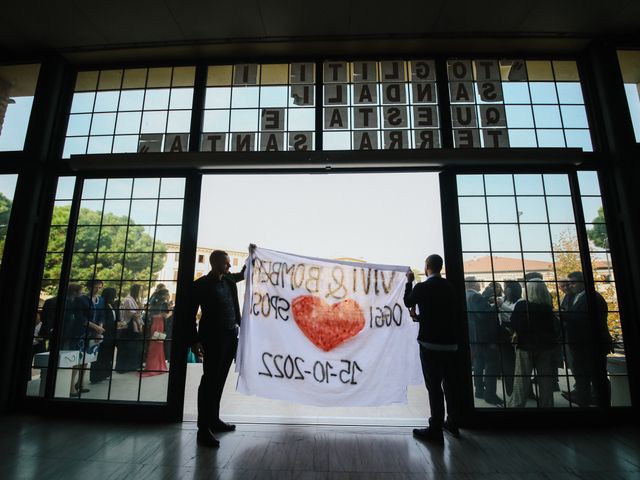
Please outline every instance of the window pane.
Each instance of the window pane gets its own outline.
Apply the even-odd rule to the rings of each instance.
[[[144,110],[158,110],[167,109],[169,105],[169,101],[170,89],[150,89],[146,91],[144,103]]]
[[[484,223],[487,219],[484,197],[462,197],[458,199],[459,205],[459,215],[461,223]]]
[[[485,175],[484,178],[485,186],[487,195],[513,195],[514,191],[513,181],[513,177],[510,175]]]
[[[458,195],[464,196],[469,195],[484,195],[485,193],[483,175],[457,175],[457,185]]]
[[[117,117],[116,130],[116,134],[137,134],[140,130],[142,112],[125,112],[123,113],[119,113]]]
[[[573,205],[571,201],[571,197],[547,197],[546,199],[549,218],[549,222],[562,223],[574,222]]]
[[[489,215],[489,221],[492,223],[514,223],[518,221],[518,214],[514,197],[487,197],[487,204]]]
[[[517,197],[518,216],[521,223],[542,223],[547,222],[547,217],[546,206],[544,197]]]
[[[69,120],[67,133],[69,136],[84,135],[88,135],[92,117],[90,114],[77,114],[69,116]]]
[[[96,94],[95,92],[78,92],[74,94],[71,109],[71,113],[75,113],[92,112]]]
[[[171,88],[170,105],[170,109],[183,109],[190,110],[192,106],[193,98],[193,88]]]
[[[119,91],[107,91],[103,92],[96,92],[95,102],[93,110],[95,112],[113,112],[118,109]]]
[[[26,65],[0,65],[0,151],[18,151],[23,149],[38,78],[40,65],[35,63]]]
[[[471,252],[476,251],[485,251],[489,250],[489,240],[487,226],[485,225],[461,225],[462,245],[463,251]]]
[[[519,195],[543,195],[544,193],[541,175],[514,175],[515,186],[516,188],[516,193]]]
[[[121,92],[119,110],[123,111],[142,110],[144,100],[145,92],[144,90],[126,90]]]

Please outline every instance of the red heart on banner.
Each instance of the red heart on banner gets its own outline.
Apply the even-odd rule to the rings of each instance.
[[[364,328],[365,322],[363,313],[359,305],[356,301],[349,299],[330,305],[320,298],[309,295],[303,295],[295,298],[292,302],[292,311],[294,320],[305,335],[313,344],[325,351],[329,351],[354,336]]]

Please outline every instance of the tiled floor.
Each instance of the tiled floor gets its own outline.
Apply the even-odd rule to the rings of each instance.
[[[608,479],[640,479],[640,431],[630,428],[530,431],[464,431],[461,440],[446,438],[444,446],[428,445],[415,440],[408,428],[257,425],[241,424],[236,432],[220,435],[221,445],[216,451],[196,446],[196,426],[191,423],[168,425],[131,425],[102,422],[47,420],[33,417],[13,416],[0,418],[0,479],[11,479],[178,479],[204,478],[219,479],[416,479],[435,478],[458,479]]]

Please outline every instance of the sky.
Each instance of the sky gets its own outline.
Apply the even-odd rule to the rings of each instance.
[[[438,173],[359,174],[217,175],[207,175],[203,179],[198,240],[198,246],[244,251],[251,242],[262,247],[293,253],[328,258],[357,258],[373,263],[400,265],[422,268],[427,255],[434,253],[443,254]]]
[[[16,102],[8,105],[3,124],[2,131],[0,134],[0,151],[15,151],[23,149],[27,129],[33,101],[33,97],[10,97]]]
[[[0,192],[6,197],[10,200],[13,200],[18,176],[13,174],[2,174],[0,177]]]
[[[625,90],[627,97],[629,107],[635,134],[636,142],[640,142],[640,97],[637,84],[633,83],[629,84],[625,84]]]

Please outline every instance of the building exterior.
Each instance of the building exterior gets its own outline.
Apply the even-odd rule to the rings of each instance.
[[[165,245],[167,253],[166,261],[162,269],[157,275],[157,279],[170,279],[175,282],[178,278],[179,268],[180,244],[168,243]],[[210,254],[217,248],[197,247],[196,251],[195,270],[195,279],[207,274],[210,270],[209,259]],[[231,265],[231,271],[234,272],[241,270],[248,256],[248,252],[243,252],[231,250],[224,250],[229,254]],[[169,291],[174,299],[176,292],[174,285],[176,284],[170,284]]]
[[[480,256],[465,261],[464,266],[465,276],[472,276],[482,282],[486,282],[512,280],[521,281],[523,278],[523,272],[539,272],[545,281],[561,281],[565,278],[556,278],[556,273],[554,268],[553,261],[546,261],[493,256]],[[612,267],[604,262],[598,261],[594,266],[593,270],[596,277],[613,280],[612,273]]]
[[[640,225],[637,219],[640,140],[640,7],[633,2],[596,2],[591,9],[579,3],[498,2],[484,8],[468,0],[438,3],[410,1],[392,5],[313,1],[300,8],[288,2],[257,2],[221,7],[218,2],[172,2],[147,8],[112,3],[84,5],[65,1],[46,8],[33,2],[11,3],[2,9],[7,26],[0,33],[0,297],[5,328],[0,343],[0,408],[11,411],[94,414],[98,412],[181,420],[188,343],[183,329],[190,284],[207,271],[208,248],[197,247],[197,234],[203,174],[309,174],[438,172],[441,205],[418,205],[416,212],[440,208],[447,275],[462,291],[466,275],[486,281],[522,277],[531,270],[558,281],[574,270],[583,273],[590,325],[595,325],[597,292],[606,292],[608,328],[615,333],[615,349],[592,341],[594,403],[586,406],[558,400],[554,408],[501,409],[474,403],[472,345],[464,334],[461,368],[465,422],[486,423],[589,421],[632,418],[640,406]],[[157,282],[166,284],[175,300],[169,380],[161,393],[146,394],[143,381],[119,391],[117,383],[103,398],[66,398],[57,382],[70,374],[60,361],[69,293],[98,279],[123,298],[134,284],[143,284],[146,297]],[[26,374],[35,364],[32,348],[43,336],[33,332],[37,318],[46,318],[50,333],[38,364],[46,373],[38,387],[30,389]],[[272,205],[266,190],[239,193],[252,199],[260,216]],[[562,360],[565,390],[575,380],[566,356]],[[232,251],[232,270],[240,270],[247,253]],[[372,192],[375,202],[404,192]],[[410,229],[381,217],[381,228]],[[460,327],[467,333],[471,316]]]

